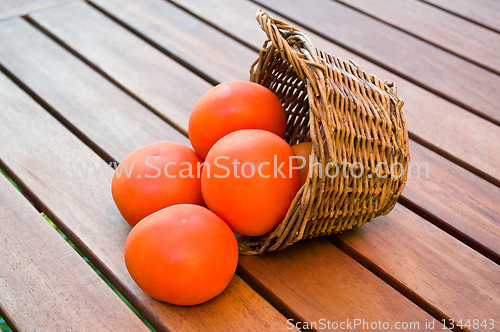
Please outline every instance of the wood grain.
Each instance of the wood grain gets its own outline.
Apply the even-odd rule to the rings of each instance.
[[[473,1],[463,0],[420,0],[434,5],[438,7],[461,16],[486,27],[488,27],[500,33],[500,23],[498,19],[498,16],[500,12],[500,4],[494,0],[477,0]]]
[[[430,316],[422,311],[413,303],[407,299],[402,299],[400,294],[394,289],[388,289],[386,284],[381,280],[375,277],[368,271],[336,247],[323,238],[317,238],[312,240],[304,240],[282,251],[267,253],[260,256],[241,256],[238,273],[255,288],[264,290],[267,299],[276,306],[282,304],[294,308],[299,316],[295,321],[316,322],[321,331],[321,319],[325,325],[327,321],[339,323],[359,319],[368,322],[386,322],[394,329],[397,322],[418,322],[420,330],[424,330],[426,322],[435,321],[436,331],[443,327]],[[357,326],[356,330],[361,330],[361,326]]]
[[[500,215],[495,210],[495,201],[499,201],[499,188],[483,180],[415,142],[410,141],[411,162],[429,165],[430,179],[417,178],[414,168],[414,177],[410,179],[402,195],[418,207],[432,214],[434,219],[438,218],[441,227],[453,232],[456,236],[498,262],[500,258]],[[500,179],[500,153],[500,129],[496,126],[417,86],[355,55],[308,31],[307,32],[314,44],[330,53],[345,59],[353,57],[363,69],[382,78],[397,82],[399,95],[405,102],[404,111],[410,132],[456,157],[489,173]],[[262,31],[254,21],[253,15],[259,7],[251,2],[236,3],[229,0],[206,1],[202,2],[191,0],[174,0],[178,4],[222,29],[228,30],[233,26],[233,33],[243,37],[253,45],[258,45],[262,39]]]
[[[27,22],[21,19],[0,22],[0,64],[18,78],[30,89],[52,107],[55,115],[67,125],[75,129],[90,145],[106,150],[116,151],[114,157],[120,160],[126,155],[139,147],[159,141],[168,140],[189,144],[188,139],[154,114],[78,59],[69,53]],[[143,129],[139,134],[126,126],[131,123]],[[16,38],[3,38],[11,34],[19,36]]]
[[[215,29],[207,25],[169,3],[161,0],[145,0],[140,2],[129,0],[100,0],[91,2],[122,21],[130,27],[151,39],[158,45],[193,65],[199,71],[219,82],[223,82],[236,79],[243,80],[249,80],[249,65],[255,61],[256,57],[251,53],[247,52],[247,48],[241,44],[223,35]]]
[[[37,14],[30,17],[36,21],[85,58],[107,74],[164,116],[173,122],[187,134],[187,126],[190,112],[199,97],[206,93],[213,86],[150,45],[117,24],[100,12],[86,3],[79,3],[59,9],[58,15]]]
[[[398,204],[390,214],[376,219],[370,223],[337,236],[337,243],[344,250],[374,270],[383,278],[406,293],[413,301],[420,302],[425,306],[435,308],[437,314],[444,313],[456,321],[472,318],[482,319],[494,319],[495,323],[500,320],[500,266],[486,258]],[[483,326],[473,331],[491,331]],[[468,332],[473,329],[463,328]]]
[[[12,327],[18,331],[151,331],[146,326],[108,286],[78,254],[36,210],[6,178],[0,174],[0,199],[2,206],[0,213],[0,284],[0,310]],[[0,77],[0,86],[4,87],[4,77]],[[1,139],[2,146],[8,143]]]
[[[125,241],[131,227],[122,218],[113,201],[110,190],[112,171],[104,161],[5,77],[0,75],[0,131],[0,159],[14,174],[15,179],[37,204],[104,274],[151,323],[159,331],[231,331],[284,330],[287,320],[239,278],[235,276],[229,286],[221,295],[202,305],[190,307],[181,307],[154,300],[139,289],[127,272],[123,256]],[[70,167],[80,162],[104,169],[101,173],[74,174]],[[131,121],[127,126],[128,130],[141,134],[141,127]],[[67,98],[61,94],[60,99]]]
[[[265,2],[256,1],[277,12],[290,17],[302,25],[320,32],[340,45],[344,46],[401,76],[475,113],[480,114],[496,124],[500,124],[500,111],[498,107],[500,100],[500,76],[488,71],[429,44],[336,2],[329,0],[312,0],[307,2],[292,0],[274,0]]]
[[[417,0],[386,0],[382,1],[372,0],[336,0],[348,5],[391,25],[408,32],[467,60],[494,72],[500,75],[500,58],[498,54],[500,50],[500,34],[494,32],[451,14]],[[497,12],[500,16],[500,5]]]

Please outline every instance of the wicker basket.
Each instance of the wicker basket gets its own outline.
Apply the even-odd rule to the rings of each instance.
[[[284,220],[270,233],[259,238],[240,237],[239,242],[240,254],[251,255],[282,249],[302,239],[331,234],[362,225],[380,215],[385,215],[392,210],[405,185],[409,159],[408,134],[405,119],[401,110],[403,103],[397,96],[396,85],[379,79],[362,71],[354,61],[345,62],[314,47],[306,35],[284,22],[270,17],[260,9],[257,14],[257,20],[269,39],[265,42],[258,59],[252,66],[250,80],[270,88],[282,102],[287,116],[287,126],[286,141],[290,144],[311,141],[313,145],[312,159],[315,165],[312,170],[312,175],[300,190],[293,201]],[[335,168],[331,168],[330,177],[323,173],[328,163],[337,163],[340,173],[334,178]],[[348,176],[343,175],[346,168]]]

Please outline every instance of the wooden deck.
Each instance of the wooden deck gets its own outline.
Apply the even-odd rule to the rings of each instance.
[[[0,4],[0,167],[21,192],[0,174],[0,315],[14,331],[150,331],[146,321],[158,331],[283,331],[311,326],[313,330],[409,330],[500,331],[500,3],[496,0],[140,0],[43,1],[23,0]],[[126,270],[122,252],[130,227],[121,217],[112,199],[110,188],[113,161],[119,161],[132,150],[157,141],[170,140],[188,144],[187,125],[192,105],[215,84],[230,80],[249,80],[249,70],[266,38],[254,18],[259,7],[306,32],[316,46],[344,59],[353,58],[361,68],[383,79],[396,82],[409,129],[412,163],[428,163],[429,177],[425,178],[425,165],[417,179],[416,166],[394,211],[359,228],[327,237],[303,241],[284,250],[255,257],[240,257],[237,273],[224,293],[207,303],[192,307],[179,307],[154,300],[139,289]],[[70,165],[103,167],[97,176],[90,167],[88,176],[75,176]],[[49,218],[101,274],[102,278],[48,222]],[[141,315],[137,315],[103,279],[108,280]]]

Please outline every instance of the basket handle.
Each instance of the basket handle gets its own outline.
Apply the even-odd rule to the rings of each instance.
[[[280,53],[283,59],[292,65],[301,80],[306,81],[306,72],[311,66],[323,70],[325,69],[323,64],[319,59],[316,49],[308,37],[297,29],[289,24],[278,19],[272,18],[265,12],[259,8],[256,15],[256,18],[261,28],[266,34],[269,40]]]

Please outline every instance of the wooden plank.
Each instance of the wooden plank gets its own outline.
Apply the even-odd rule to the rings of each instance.
[[[29,15],[35,13],[47,12],[48,13],[55,14],[61,6],[82,0],[17,0],[14,1],[3,1],[0,4],[0,21],[6,19],[23,15]]]
[[[151,331],[57,232],[4,176],[0,174],[0,199],[2,206],[0,213],[0,295],[0,311],[12,327],[18,331]],[[5,79],[2,75],[0,82],[3,90]],[[20,101],[19,110],[28,105]],[[9,144],[2,139],[2,145]]]
[[[365,330],[375,330],[371,323],[380,321],[389,324],[383,330],[387,330],[401,328],[401,322],[413,322],[419,325],[415,330],[423,330],[427,323],[434,321],[436,331],[444,326],[416,307],[416,305],[407,299],[401,300],[401,296],[395,289],[388,289],[386,284],[381,280],[376,278],[368,271],[324,238],[301,241],[282,251],[269,253],[259,256],[246,256],[240,257],[238,273],[255,288],[265,290],[267,299],[275,305],[282,305],[295,308],[299,316],[298,322],[317,322],[317,330],[321,330],[321,319],[326,326],[328,321],[339,323],[357,319],[367,322],[371,325]],[[352,326],[352,329],[361,330],[361,326]],[[341,329],[334,326],[328,329]]]
[[[496,73],[500,74],[500,34],[484,28],[446,12],[417,0],[386,0],[382,1],[372,0],[338,0],[338,1],[398,28],[410,33],[450,52]],[[500,5],[496,14],[500,16]]]
[[[307,2],[292,0],[274,0],[265,2],[255,1],[283,15],[288,16],[302,25],[321,33],[337,43],[351,50],[405,78],[445,98],[470,111],[480,115],[496,124],[500,124],[500,110],[497,106],[500,102],[500,76],[486,70],[387,25],[334,1],[326,0],[312,0]]]
[[[452,233],[497,262],[500,262],[500,250],[499,213],[494,211],[494,202],[498,200],[499,188],[487,182],[416,143],[411,140],[410,149],[412,162],[421,164],[428,163],[430,171],[430,179],[412,177],[409,181],[402,195],[418,208],[432,214],[431,218],[439,220],[440,226]],[[419,140],[424,140],[470,164],[479,167],[500,179],[500,171],[497,166],[500,161],[500,155],[495,151],[500,151],[500,131],[498,127],[466,111],[359,57],[354,57],[363,69],[376,74],[380,77],[397,82],[399,94],[405,102],[404,110],[410,131],[418,136]],[[261,31],[252,17],[259,7],[249,2],[236,3],[229,0],[206,1],[202,2],[191,0],[175,0],[178,4],[222,29],[227,30],[234,26],[233,33],[243,37],[254,46],[261,42]],[[345,59],[353,57],[353,54],[307,31],[317,46]]]
[[[141,39],[121,27],[94,8],[85,3],[79,3],[59,9],[58,15],[49,15],[44,13],[30,16],[32,19],[42,25],[66,44],[70,44],[78,53],[123,86],[148,104],[165,118],[176,124],[176,128],[182,130],[187,136],[187,126],[191,109],[196,101],[193,96],[200,96],[207,92],[213,86],[159,51]]]
[[[188,139],[159,118],[154,114],[60,46],[21,18],[0,23],[0,64],[18,78],[38,96],[51,106],[55,115],[98,151],[116,150],[114,157],[119,160],[136,148],[162,140],[170,140],[188,144]],[[129,123],[134,123],[143,129],[140,133],[134,132],[125,126]],[[10,35],[17,35],[17,38],[3,38]]]
[[[400,289],[414,301],[434,310],[436,314],[445,313],[455,320],[465,322],[469,319],[487,320],[488,326],[462,328],[466,331],[491,331],[490,319],[494,320],[495,330],[500,319],[500,266],[494,263],[398,204],[390,214],[379,218],[375,221],[337,236],[337,244],[345,251],[376,271],[382,278]]]
[[[478,24],[489,28],[500,33],[500,23],[498,19],[498,16],[500,12],[500,4],[494,0],[477,0],[473,1],[463,0],[421,0],[455,14],[470,20]]]
[[[110,190],[112,170],[106,163],[11,82],[2,75],[0,79],[0,145],[0,159],[15,175],[16,182],[22,185],[36,203],[85,254],[158,331],[231,331],[284,330],[287,320],[239,278],[235,276],[229,286],[221,295],[202,305],[190,307],[181,307],[154,300],[139,289],[127,272],[123,256],[125,241],[131,227],[122,218],[113,201]],[[69,163],[95,166],[102,169],[101,173],[74,174]],[[145,132],[141,124],[130,122],[123,125],[137,134]],[[68,97],[61,93],[61,100]],[[66,68],[70,73],[75,68]]]
[[[144,36],[155,35],[155,44],[191,64],[200,72],[211,78],[215,82],[223,82],[236,79],[245,80],[249,79],[250,64],[256,60],[257,56],[245,51],[246,47],[231,39],[227,38],[218,31],[165,1],[157,0],[131,1],[109,0],[91,2],[109,14],[126,22],[127,26]]]

